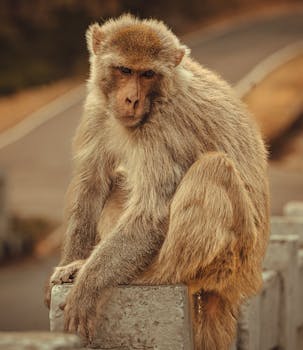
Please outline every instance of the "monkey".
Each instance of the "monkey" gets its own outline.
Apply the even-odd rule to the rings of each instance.
[[[228,349],[235,337],[239,308],[245,299],[257,293],[261,286],[262,261],[266,250],[269,228],[269,199],[267,173],[267,151],[256,123],[228,83],[216,74],[196,62],[190,55],[190,51],[163,22],[153,19],[140,19],[127,13],[115,19],[111,19],[102,24],[95,23],[88,28],[86,36],[90,59],[90,72],[84,111],[73,142],[74,168],[72,179],[67,192],[66,217],[66,228],[61,260],[50,279],[49,291],[54,284],[75,281],[64,306],[65,331],[75,332],[92,341],[97,308],[107,302],[112,288],[122,284],[154,285],[184,283],[188,286],[193,322],[195,349]]]

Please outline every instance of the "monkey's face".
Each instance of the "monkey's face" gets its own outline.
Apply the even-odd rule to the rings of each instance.
[[[168,86],[172,84],[176,68],[181,61],[187,48],[180,44],[178,39],[160,22],[138,21],[131,16],[127,15],[116,21],[110,21],[101,27],[95,24],[90,27],[87,33],[88,48],[91,54],[91,78],[102,91],[108,102],[108,111],[126,127],[134,127],[140,125],[149,118],[158,97],[165,94]]]
[[[111,67],[111,74],[112,84],[110,84],[112,88],[108,95],[110,106],[115,118],[117,118],[121,123],[127,127],[134,127],[143,123],[149,116],[155,98],[159,93],[160,76],[154,70],[146,68],[137,70],[132,67],[119,66],[119,67]]]

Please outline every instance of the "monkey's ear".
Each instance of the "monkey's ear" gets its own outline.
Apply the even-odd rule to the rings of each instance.
[[[181,62],[186,52],[185,48],[182,47],[182,48],[177,49],[174,54],[174,64],[176,68]]]
[[[95,54],[96,55],[101,45],[104,35],[101,28],[99,24],[95,23],[95,24],[90,25],[86,33],[86,37],[88,49],[91,54]]]

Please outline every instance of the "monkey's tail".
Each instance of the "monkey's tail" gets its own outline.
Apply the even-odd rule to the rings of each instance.
[[[194,328],[195,350],[226,350],[230,349],[236,333],[238,311],[239,307],[235,304],[228,301],[215,292],[210,292],[200,291],[194,295]]]

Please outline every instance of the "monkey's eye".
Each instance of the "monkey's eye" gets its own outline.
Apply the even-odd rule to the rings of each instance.
[[[129,68],[122,66],[120,67],[119,68],[120,72],[124,74],[131,74],[132,72],[133,71]]]
[[[144,72],[143,71],[142,76],[146,78],[150,78],[154,77],[155,73],[153,70],[148,70]]]

